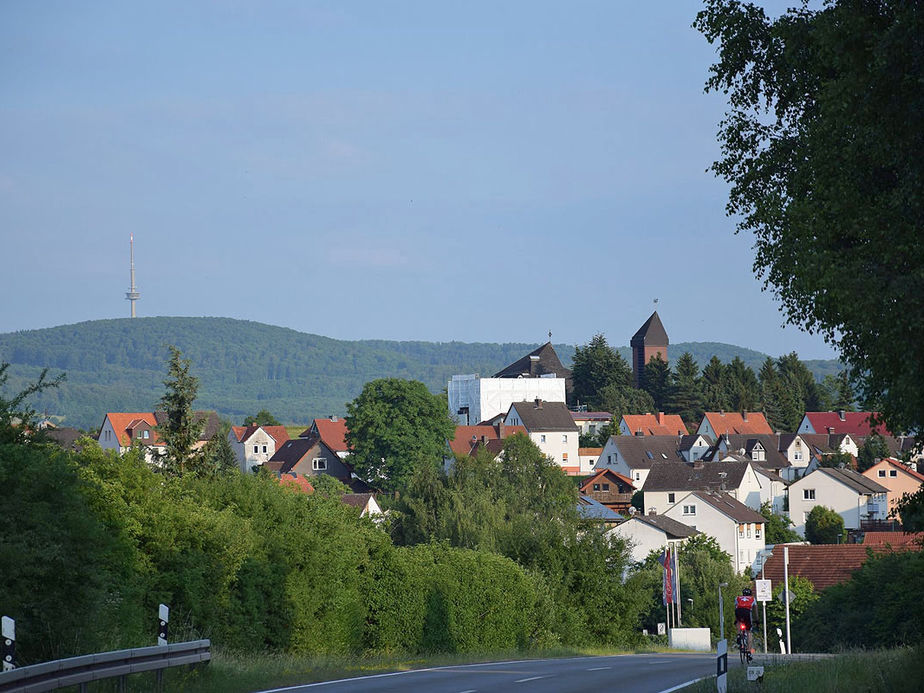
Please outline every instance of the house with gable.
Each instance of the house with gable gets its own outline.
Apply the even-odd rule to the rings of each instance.
[[[684,436],[688,434],[687,428],[679,415],[665,415],[662,411],[655,414],[648,413],[639,415],[623,415],[619,424],[620,434],[626,436],[652,436],[656,435],[667,436]]]
[[[653,466],[661,462],[683,464],[684,461],[678,450],[679,436],[620,436],[610,436],[601,453],[593,470],[610,469],[631,480],[637,490],[643,488],[649,473]]]
[[[551,343],[547,343],[499,371],[491,378],[483,378],[476,374],[453,375],[447,386],[447,399],[450,416],[458,425],[471,425],[490,421],[498,415],[506,415],[512,403],[539,399],[546,402],[567,402],[571,391],[571,371],[563,366]]]
[[[645,512],[663,513],[689,491],[713,491],[725,493],[754,510],[758,510],[763,502],[772,502],[772,489],[756,471],[751,462],[738,460],[707,463],[699,462],[691,464],[657,464],[652,467],[643,488]]]
[[[571,414],[574,421],[580,430],[580,435],[597,435],[602,427],[608,424],[612,421],[612,415],[608,412],[604,412],[572,411]]]
[[[841,410],[835,412],[806,412],[798,428],[796,433],[821,434],[848,433],[855,439],[864,438],[875,432],[888,436],[892,435],[883,423],[872,425],[871,419],[878,416],[878,412],[849,412]]]
[[[801,440],[791,440],[798,437],[791,434],[751,434],[747,435],[735,434],[722,434],[700,459],[710,462],[732,459],[748,460],[781,477],[790,478],[797,476],[791,469],[804,469],[811,457],[808,452],[808,447],[803,445]],[[787,452],[792,446],[800,450],[796,456],[797,462],[793,463],[787,457]]]
[[[773,431],[762,412],[720,412],[705,412],[696,432],[716,440],[723,434],[773,434]]]
[[[626,477],[610,469],[601,469],[581,483],[579,487],[579,492],[605,505],[618,513],[628,513],[631,506],[631,499],[635,489],[631,481]]]
[[[561,466],[564,471],[570,475],[577,475],[581,474],[579,450],[579,430],[564,402],[546,402],[540,399],[532,401],[516,402],[511,405],[504,421],[504,426],[522,426],[526,429],[528,436],[544,454]]]
[[[164,443],[157,431],[157,427],[163,425],[168,419],[165,411],[155,412],[107,412],[96,439],[103,450],[115,450],[122,456],[133,444],[142,446],[145,450],[146,461],[155,465],[165,449]],[[193,445],[194,450],[200,449],[218,432],[220,424],[217,414],[212,411],[194,411],[193,416],[202,426],[198,441]]]
[[[493,441],[503,441],[516,433],[527,433],[524,426],[507,426],[502,419],[494,424],[464,425],[457,425],[453,440],[447,442],[448,450],[455,455],[472,456],[482,447]],[[503,444],[496,447],[498,453]]]
[[[743,573],[754,565],[765,546],[765,518],[757,512],[725,493],[709,491],[694,491],[680,497],[677,503],[666,510],[663,514],[670,518],[687,525],[705,534],[715,538],[720,548],[731,556],[732,564],[737,573]]]
[[[275,453],[277,448],[290,439],[284,426],[266,426],[252,425],[250,426],[232,426],[228,434],[229,443],[238,461],[239,468],[245,473],[253,472],[255,468],[264,464],[270,460]]]
[[[796,532],[805,537],[806,521],[811,510],[819,505],[833,510],[843,518],[845,529],[860,529],[863,522],[885,520],[888,513],[887,498],[888,488],[852,470],[836,468],[819,468],[790,484],[789,490],[789,515]]]
[[[355,492],[361,493],[370,491],[369,486],[354,474],[352,466],[325,443],[318,435],[287,440],[277,450],[270,460],[264,464],[265,468],[280,476],[295,475],[309,479],[323,475],[329,475],[336,478]]]
[[[319,438],[329,450],[333,452],[341,459],[346,459],[350,453],[349,447],[346,441],[347,427],[345,418],[332,415],[326,418],[315,418],[310,427],[299,434],[299,438]]]
[[[633,563],[640,563],[645,560],[651,551],[660,550],[669,547],[674,551],[687,539],[699,533],[696,529],[664,515],[650,514],[635,514],[607,532],[607,536],[614,537],[620,537],[628,541],[630,545],[630,556]]]
[[[680,437],[678,445],[678,450],[684,461],[690,463],[695,462],[701,459],[713,445],[713,440],[700,434],[688,434]]]
[[[863,476],[874,481],[887,489],[886,494],[888,513],[896,510],[897,503],[905,494],[913,494],[920,490],[924,480],[924,475],[912,469],[902,462],[893,458],[887,458],[880,461],[862,473]]]

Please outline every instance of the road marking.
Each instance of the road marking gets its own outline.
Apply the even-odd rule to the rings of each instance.
[[[462,691],[459,693],[477,693],[476,689],[469,689],[471,690]]]
[[[658,693],[670,693],[687,687],[704,680],[714,678],[714,676],[707,676],[685,682],[664,690],[663,690]]]
[[[588,671],[593,671],[608,670],[612,668],[613,667],[606,666],[608,667],[599,667],[589,668]]]
[[[515,683],[520,683],[532,681],[540,679],[546,678],[546,676],[533,676],[535,677],[523,678],[525,679],[516,680]]]

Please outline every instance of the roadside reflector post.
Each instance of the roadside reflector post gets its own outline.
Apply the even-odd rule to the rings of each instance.
[[[169,607],[163,604],[159,604],[159,625],[157,643],[159,645],[166,645],[168,641],[169,608]]]
[[[2,655],[2,671],[9,671],[15,668],[15,620],[9,617],[3,615],[0,627],[0,636],[2,636],[0,651],[0,655]]]
[[[717,642],[716,675],[716,679],[717,693],[727,693],[727,672],[728,668],[727,655],[727,640],[722,639]]]

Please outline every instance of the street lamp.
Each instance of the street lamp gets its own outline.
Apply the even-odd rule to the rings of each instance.
[[[720,640],[724,640],[724,613],[722,591],[722,587],[728,587],[728,582],[723,582],[718,584],[719,607],[720,615]]]

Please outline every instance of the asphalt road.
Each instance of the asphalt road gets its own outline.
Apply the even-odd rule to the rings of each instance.
[[[418,691],[430,693],[599,693],[603,691],[618,691],[622,693],[664,693],[682,685],[715,673],[715,654],[672,654],[630,655],[518,661],[442,667],[325,682],[275,689],[262,693],[395,693],[407,691]]]

